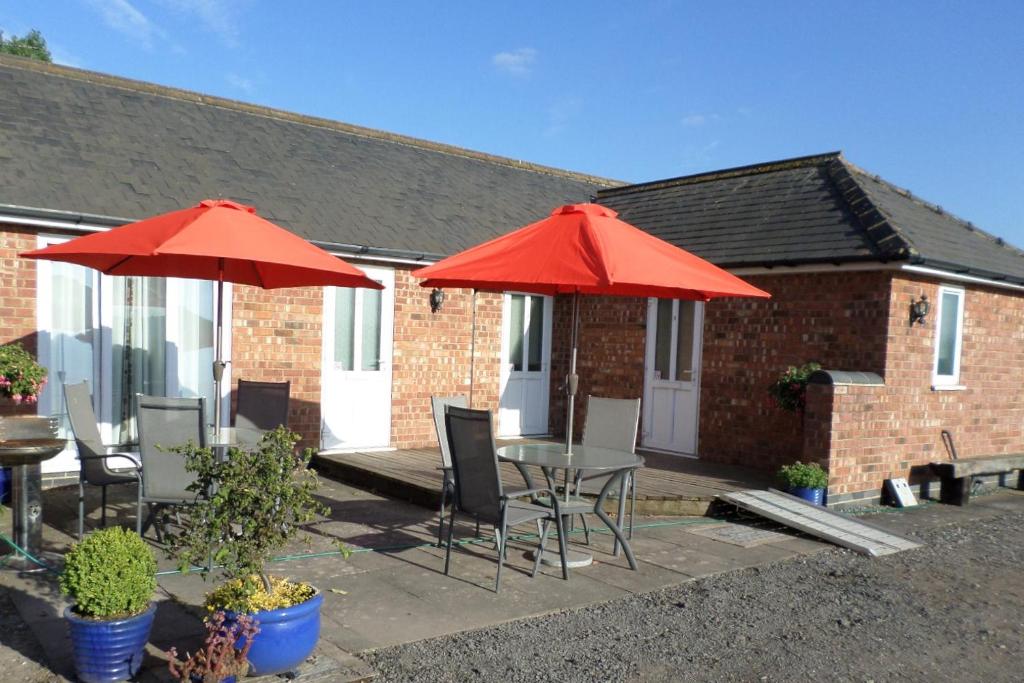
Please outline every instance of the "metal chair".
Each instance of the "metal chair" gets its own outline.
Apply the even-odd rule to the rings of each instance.
[[[640,399],[617,399],[588,396],[586,417],[582,441],[583,446],[599,447],[634,453],[640,414]],[[598,481],[600,489],[615,474],[601,473],[586,475],[579,471],[574,480],[575,493],[562,503],[564,513],[571,516],[579,514],[583,522],[586,541],[589,545],[590,537],[585,515],[595,513],[595,503],[581,496],[581,487],[584,481]],[[636,501],[635,469],[627,472],[626,490],[631,493],[631,505],[627,538],[632,538]],[[618,543],[616,539],[614,547],[617,554]],[[620,529],[623,523],[619,520]]]
[[[85,485],[101,486],[101,526],[106,527],[107,507],[107,487],[113,485],[139,483],[141,479],[141,469],[137,460],[132,455],[122,452],[113,452],[102,442],[87,381],[79,384],[64,385],[63,390],[69,419],[76,444],[80,466],[78,509],[78,540],[82,539],[84,531],[85,501]],[[118,471],[110,468],[109,463],[111,459],[121,459],[126,471]]]
[[[137,501],[137,532],[141,535],[152,524],[159,509],[168,506],[186,505],[195,503],[198,494],[187,489],[196,478],[185,469],[185,455],[168,450],[191,442],[201,448],[206,446],[205,403],[204,398],[170,398],[140,395],[136,396],[137,420],[142,468],[142,478]],[[143,524],[142,507],[145,502],[151,509]],[[157,533],[160,541],[161,534],[158,526]]]
[[[290,391],[290,381],[280,382],[262,382],[240,379],[238,383],[235,425],[236,440],[242,444],[257,444],[264,434],[288,423]]]
[[[437,437],[441,454],[443,479],[439,514],[438,547],[442,547],[445,522],[445,511],[447,502],[454,492],[454,478],[451,454],[445,426],[445,407],[452,406],[463,408],[468,408],[468,399],[463,395],[445,397],[431,396],[431,408]],[[479,535],[479,521],[476,528]]]
[[[506,493],[502,486],[490,412],[447,406],[445,410],[446,431],[451,450],[454,479],[454,498],[448,527],[445,560],[445,574],[449,575],[453,534],[456,514],[463,513],[495,525],[498,530],[498,565],[495,592],[499,592],[502,570],[507,551],[508,528],[521,524],[537,521],[540,535],[531,576],[535,576],[541,562],[550,522],[554,521],[557,531],[563,579],[568,580],[565,537],[559,503],[553,491],[548,488],[538,488]],[[517,496],[534,496],[545,493],[552,502],[551,506],[517,500]]]

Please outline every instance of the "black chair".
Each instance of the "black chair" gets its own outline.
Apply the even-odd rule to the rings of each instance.
[[[185,455],[168,450],[191,442],[201,448],[206,446],[205,404],[203,398],[170,398],[140,395],[136,396],[138,433],[142,466],[142,478],[137,501],[137,532],[141,535],[154,522],[157,512],[164,507],[194,504],[198,495],[188,489],[196,477],[185,470]],[[149,514],[143,524],[142,509],[144,503],[149,505]],[[162,537],[157,526],[158,541]]]
[[[236,442],[243,444],[256,444],[266,432],[271,431],[282,425],[287,427],[290,395],[290,382],[262,382],[240,379],[238,383],[235,424]]]
[[[536,521],[540,527],[540,538],[536,552],[532,576],[536,575],[541,561],[550,521],[554,521],[557,531],[563,578],[567,581],[566,544],[559,504],[554,492],[548,488],[537,488],[505,493],[502,486],[490,412],[447,406],[445,410],[446,431],[452,458],[454,481],[454,500],[448,526],[444,573],[449,575],[454,525],[457,513],[474,516],[480,520],[494,525],[498,530],[498,565],[495,592],[499,592],[502,569],[507,550],[508,529],[517,525]],[[518,496],[535,496],[545,493],[551,502],[551,506],[517,500]]]
[[[64,385],[64,396],[68,414],[76,444],[80,466],[78,509],[78,539],[82,539],[84,531],[85,501],[85,485],[101,486],[101,525],[106,527],[107,507],[107,486],[141,482],[141,469],[138,462],[132,455],[122,452],[111,452],[109,447],[103,444],[98,427],[87,381],[79,384]],[[111,461],[125,469],[121,471],[110,468]]]
[[[445,426],[445,410],[448,405],[463,408],[469,407],[467,399],[463,394],[447,397],[431,396],[431,408],[440,450],[442,462],[441,468],[443,477],[439,516],[438,547],[442,547],[445,522],[445,512],[447,500],[454,495],[454,479],[451,454]],[[477,533],[479,536],[479,520],[477,526]]]

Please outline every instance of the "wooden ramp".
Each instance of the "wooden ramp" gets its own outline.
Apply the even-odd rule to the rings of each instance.
[[[790,527],[868,556],[881,556],[916,548],[919,544],[869,524],[809,503],[795,496],[773,490],[763,491],[749,490],[720,494],[719,498],[754,513]]]

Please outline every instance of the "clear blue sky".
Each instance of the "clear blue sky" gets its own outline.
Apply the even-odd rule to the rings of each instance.
[[[0,29],[12,34],[40,28],[61,63],[311,114],[558,167],[630,181],[643,181],[838,149],[853,162],[1023,247],[1024,237],[1024,1],[946,2],[940,0],[892,2],[600,2],[455,2],[315,2],[311,0],[0,0]]]

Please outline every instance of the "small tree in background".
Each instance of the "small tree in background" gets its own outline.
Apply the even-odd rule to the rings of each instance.
[[[5,39],[1,30],[0,33],[0,52],[17,56],[40,60],[48,63],[52,62],[52,55],[41,33],[34,29],[21,37],[15,36]]]

